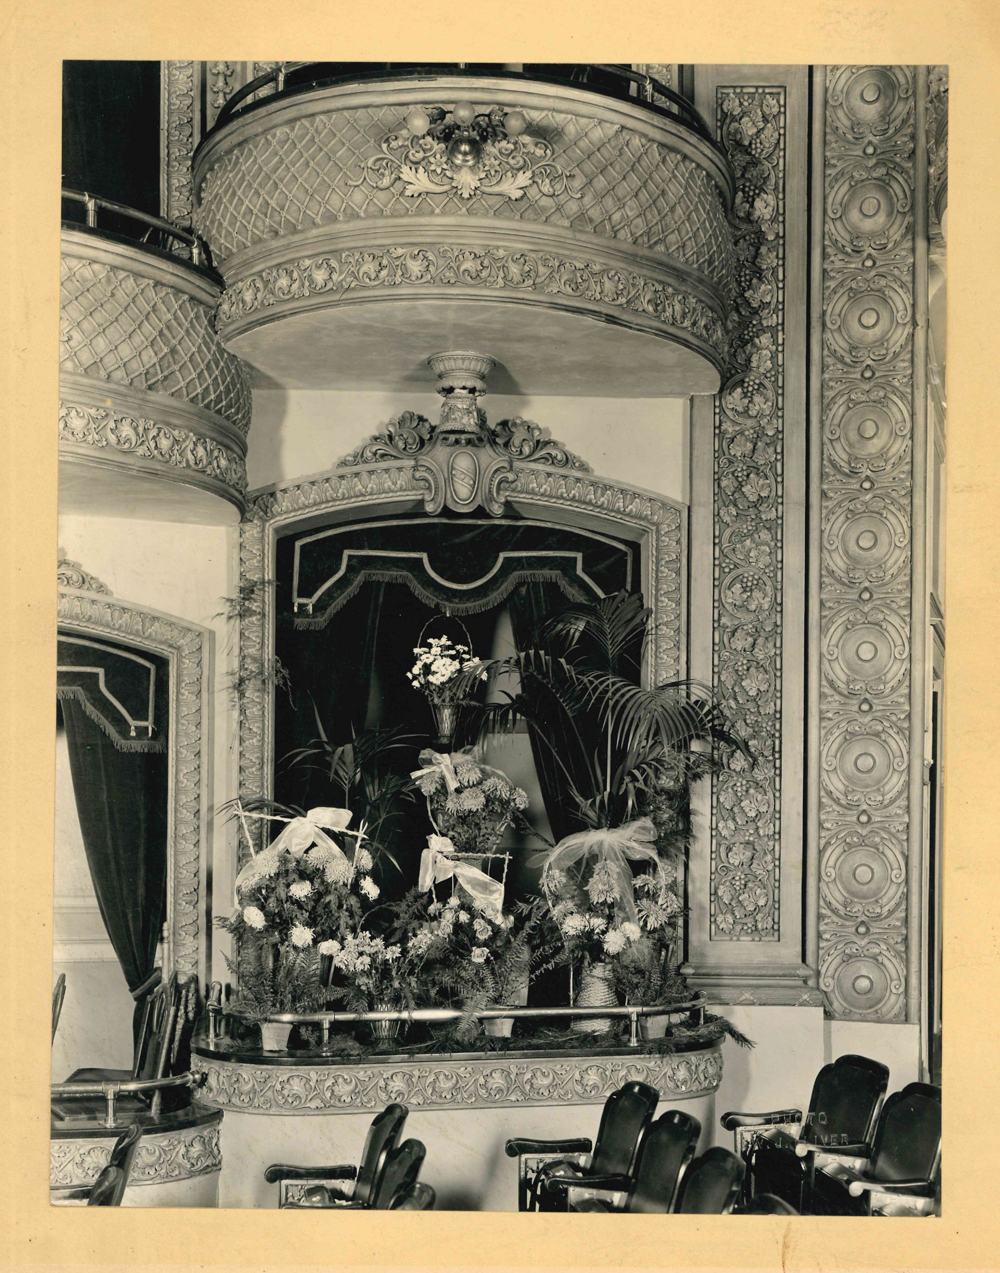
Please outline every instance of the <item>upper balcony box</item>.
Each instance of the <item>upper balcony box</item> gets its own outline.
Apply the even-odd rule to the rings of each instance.
[[[618,92],[581,86],[562,76],[405,70],[337,75],[318,82],[303,67],[299,84],[225,112],[195,156],[196,223],[226,281],[217,327],[227,347],[279,384],[291,388],[380,388],[433,379],[424,362],[427,349],[483,348],[518,374],[498,391],[640,397],[715,392],[724,366],[733,245],[727,216],[734,186],[728,163],[694,111],[678,97],[658,105],[631,96],[630,72],[618,73]]]
[[[176,254],[97,227],[97,210],[136,223],[184,246],[194,238],[154,217],[93,197],[64,191],[64,198],[87,203],[87,227],[63,222],[62,249],[60,389],[60,506],[63,512],[141,516],[161,520],[223,523],[236,520],[245,507],[246,481],[245,456],[250,413],[250,393],[246,368],[220,342],[212,324],[222,286],[215,273]]]

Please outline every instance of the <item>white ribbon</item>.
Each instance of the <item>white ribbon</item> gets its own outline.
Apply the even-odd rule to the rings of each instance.
[[[360,839],[364,838],[364,831],[348,831],[348,825],[353,814],[346,808],[316,807],[308,811],[305,816],[294,817],[290,819],[274,815],[250,813],[239,809],[241,818],[252,817],[264,820],[286,822],[286,826],[271,844],[242,868],[236,879],[235,889],[238,894],[242,886],[259,875],[261,862],[276,861],[281,854],[287,852],[297,859],[312,848],[319,848],[324,861],[341,859],[348,874],[352,871],[350,861],[339,846],[321,828],[347,833]]]
[[[469,893],[475,907],[490,916],[497,923],[501,922],[504,893],[504,885],[470,864],[458,861],[448,855],[456,850],[448,837],[429,836],[428,846],[421,854],[418,887],[421,892],[430,891],[435,884],[453,878]]]
[[[424,768],[411,772],[410,777],[415,780],[425,776],[432,775],[445,783],[448,793],[451,794],[458,790],[459,784],[455,768],[455,760],[462,758],[460,753],[453,755],[438,753],[430,749],[426,749],[420,752],[419,759]]]
[[[662,864],[655,847],[656,829],[650,818],[641,818],[614,829],[601,828],[572,834],[564,838],[549,852],[542,871],[541,882],[544,891],[548,894],[550,886],[548,877],[552,871],[566,869],[591,857],[609,866],[616,880],[618,893],[615,903],[615,912],[623,912],[628,920],[635,922],[636,916],[630,860],[644,860],[653,863],[657,875],[662,874]]]

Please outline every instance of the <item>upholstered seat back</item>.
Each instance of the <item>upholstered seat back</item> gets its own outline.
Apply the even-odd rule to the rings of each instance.
[[[636,1162],[643,1138],[652,1120],[659,1098],[659,1092],[649,1085],[638,1081],[633,1081],[625,1084],[608,1098],[605,1104],[589,1171],[596,1175],[631,1175]]]
[[[633,1186],[626,1207],[629,1212],[645,1214],[665,1214],[670,1212],[673,1206],[682,1174],[694,1155],[701,1129],[700,1121],[680,1111],[673,1110],[664,1114],[651,1125],[643,1140]]]
[[[871,1143],[882,1100],[888,1087],[889,1071],[885,1065],[863,1056],[845,1055],[820,1070],[815,1081],[809,1107],[803,1122],[800,1139],[810,1144],[835,1148],[839,1145]]]

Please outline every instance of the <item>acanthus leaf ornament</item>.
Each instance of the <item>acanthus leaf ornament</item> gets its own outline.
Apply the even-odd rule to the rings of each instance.
[[[523,117],[516,111],[517,124],[507,131],[505,111],[496,107],[473,118],[470,123],[441,107],[430,107],[427,112],[415,110],[407,117],[407,127],[384,136],[379,143],[380,153],[364,161],[361,176],[348,182],[352,187],[367,183],[383,191],[400,182],[404,196],[456,192],[465,200],[477,193],[519,200],[532,184],[544,195],[566,195],[577,200],[584,194],[579,175],[554,163],[551,143],[516,129],[523,128]]]

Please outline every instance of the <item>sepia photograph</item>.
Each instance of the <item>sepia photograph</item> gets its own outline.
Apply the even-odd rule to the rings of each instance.
[[[38,707],[42,730],[55,709],[55,842],[33,847],[53,863],[50,1203],[55,1206],[713,1215],[947,1219],[951,1195],[941,1171],[943,971],[948,65],[153,60],[62,61],[56,700]]]

